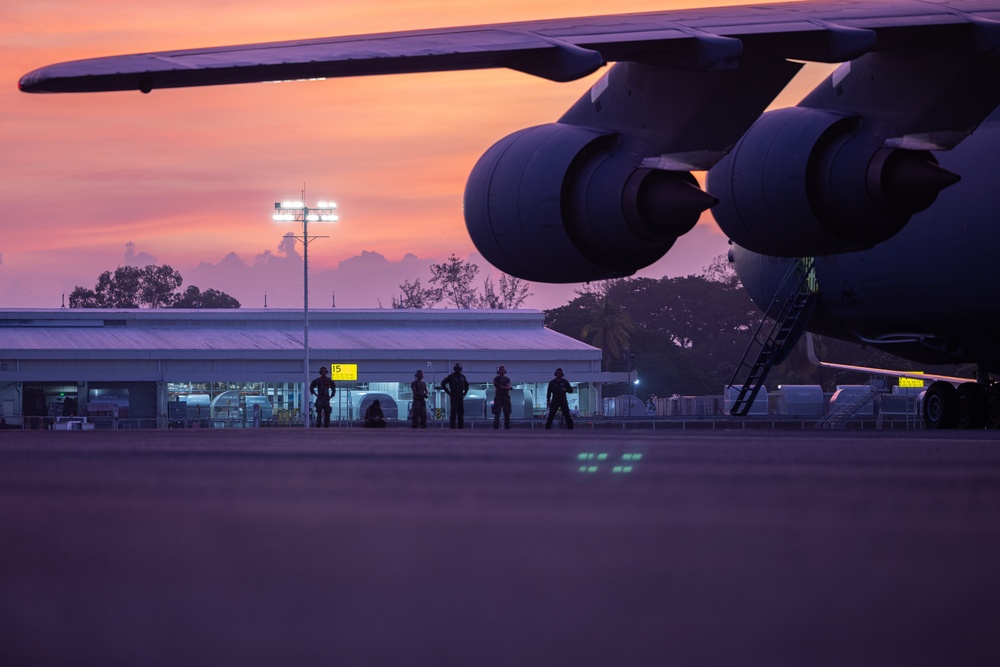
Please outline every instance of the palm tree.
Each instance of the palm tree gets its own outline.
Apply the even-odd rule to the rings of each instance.
[[[635,329],[635,325],[627,313],[623,308],[613,304],[605,296],[597,305],[594,310],[594,319],[582,329],[581,334],[584,339],[589,341],[595,346],[601,348],[604,354],[602,355],[604,370],[607,370],[611,359],[621,359],[629,345],[630,335]]]

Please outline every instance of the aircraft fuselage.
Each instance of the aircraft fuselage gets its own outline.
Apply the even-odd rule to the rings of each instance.
[[[931,208],[914,216],[897,235],[867,250],[814,258],[820,298],[807,328],[812,332],[852,341],[863,342],[924,364],[972,362],[993,373],[1000,373],[1000,292],[997,288],[996,250],[1000,247],[1000,144],[1000,114],[995,112],[976,132],[952,150],[934,153],[941,166],[961,176],[962,181],[942,191]],[[749,295],[758,306],[765,309],[793,259],[766,256],[734,245],[732,252],[735,268]]]

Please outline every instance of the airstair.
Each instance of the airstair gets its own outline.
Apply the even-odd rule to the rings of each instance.
[[[728,386],[735,387],[740,377],[746,377],[729,412],[733,416],[744,416],[748,413],[770,369],[785,359],[792,350],[801,335],[818,299],[818,288],[816,282],[813,257],[798,259],[790,265]]]
[[[885,378],[879,378],[873,377],[864,387],[848,400],[838,404],[828,413],[816,423],[815,429],[841,429],[863,408],[873,401],[878,394],[887,392]],[[881,413],[880,413],[877,427],[881,429]]]

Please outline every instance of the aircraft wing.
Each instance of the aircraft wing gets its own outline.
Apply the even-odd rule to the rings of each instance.
[[[1000,51],[1000,1],[960,0],[945,3],[904,0],[869,2],[831,0],[603,16],[377,34],[159,52],[88,59],[46,66],[22,77],[18,86],[27,93],[143,90],[241,83],[399,73],[496,68],[510,68],[556,81],[568,81],[588,75],[609,61],[643,61],[684,69],[705,70],[733,66],[746,49],[781,58],[837,63],[876,49],[918,44],[930,33],[972,29],[980,51]]]
[[[933,382],[938,381],[946,382],[956,385],[976,382],[975,378],[967,378],[927,373],[920,371],[907,371],[858,366],[824,361],[819,360],[815,346],[815,341],[812,333],[806,332],[807,356],[811,363],[817,366],[881,376]]]

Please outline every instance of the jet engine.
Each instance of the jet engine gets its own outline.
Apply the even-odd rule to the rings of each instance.
[[[864,249],[886,240],[902,229],[912,215],[929,207],[942,189],[958,181],[959,177],[940,167],[929,151],[887,147],[883,137],[867,129],[860,118],[814,108],[796,107],[767,112],[747,131],[731,152],[710,170],[707,189],[721,200],[712,211],[720,227],[736,244],[762,254],[787,257],[826,255]]]
[[[466,224],[472,240],[485,259],[500,270],[526,280],[545,282],[579,282],[627,276],[661,258],[678,238],[694,226],[700,214],[717,201],[701,190],[691,173],[643,168],[641,156],[622,149],[619,135],[561,122],[524,129],[497,142],[480,159],[469,176],[464,199]]]

